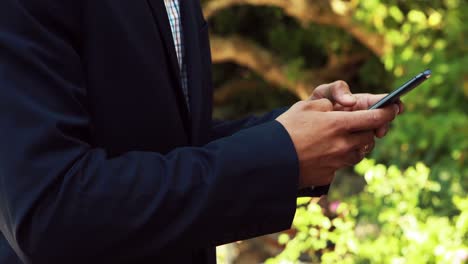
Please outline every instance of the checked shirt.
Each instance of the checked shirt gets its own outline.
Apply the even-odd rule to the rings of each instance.
[[[188,80],[187,73],[186,64],[184,60],[184,44],[182,30],[180,10],[180,5],[179,0],[164,0],[170,24],[176,52],[180,71],[181,83],[185,99],[189,106],[188,85]]]

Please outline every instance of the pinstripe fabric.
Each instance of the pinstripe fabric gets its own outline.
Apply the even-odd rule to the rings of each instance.
[[[181,83],[183,91],[187,103],[189,106],[188,85],[188,81],[186,65],[184,59],[184,46],[181,21],[179,0],[164,0],[172,32],[173,39],[176,52],[178,60],[180,71]]]

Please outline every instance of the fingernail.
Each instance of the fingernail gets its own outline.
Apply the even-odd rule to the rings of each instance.
[[[396,116],[397,115],[399,114],[399,106],[395,104],[394,107]]]

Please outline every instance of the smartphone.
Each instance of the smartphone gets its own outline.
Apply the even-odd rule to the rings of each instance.
[[[421,84],[426,80],[430,78],[432,73],[431,70],[425,70],[425,71],[419,74],[409,81],[404,84],[400,87],[370,107],[369,110],[381,108],[389,105],[398,101],[400,97],[412,90]]]

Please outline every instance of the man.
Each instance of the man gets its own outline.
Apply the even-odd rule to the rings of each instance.
[[[368,95],[350,96],[348,87],[342,81],[319,87],[310,100],[297,103],[288,110],[277,110],[259,118],[250,118],[234,122],[212,123],[211,116],[212,91],[207,27],[198,1],[128,0],[1,0],[0,8],[0,263],[215,263],[214,247],[221,244],[287,229],[291,223],[299,190],[310,195],[319,195],[325,192],[337,169],[359,162],[373,146],[375,135],[382,137],[398,111],[397,106],[371,111],[355,111],[364,109],[381,97]]]

